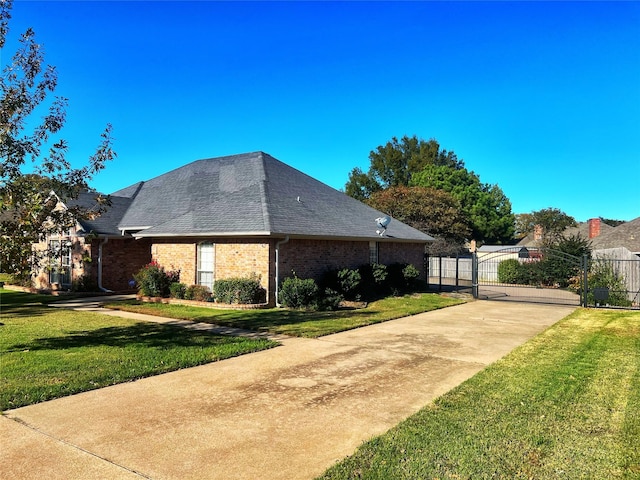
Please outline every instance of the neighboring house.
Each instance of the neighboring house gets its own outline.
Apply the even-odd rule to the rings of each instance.
[[[108,228],[104,228],[103,258],[107,247],[120,248],[126,257],[132,247],[149,250],[135,262],[136,267],[152,258],[167,269],[180,271],[180,282],[187,284],[202,284],[211,288],[216,279],[256,276],[267,292],[269,304],[277,303],[277,286],[287,275],[318,279],[328,270],[345,267],[353,268],[368,263],[411,263],[420,270],[423,280],[425,247],[434,238],[398,221],[391,221],[386,231],[375,224],[384,214],[318,181],[262,152],[244,154],[196,161],[148,181],[135,184],[110,195],[116,211],[109,212]],[[115,290],[124,287],[121,283],[110,285],[106,280],[109,259],[102,258],[102,286]],[[129,277],[136,269],[120,267],[123,277]],[[115,239],[114,229],[122,240],[119,244]]]
[[[604,235],[615,228],[602,222],[600,218],[593,218],[581,223],[574,227],[570,227],[564,230],[563,234],[566,238],[572,235],[578,235],[585,239],[593,239],[601,235]],[[534,246],[538,247],[543,246],[543,233],[541,228],[536,228],[536,230],[522,239],[516,244],[519,246]]]
[[[592,245],[594,250],[599,250],[619,248],[624,248],[634,255],[640,256],[640,216],[638,218],[608,229],[596,237],[592,237]]]

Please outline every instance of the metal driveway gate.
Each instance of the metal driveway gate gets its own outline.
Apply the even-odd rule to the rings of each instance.
[[[594,250],[590,256],[575,257],[558,250],[540,247],[511,246],[476,252],[468,256],[447,257],[427,256],[426,263],[428,286],[430,290],[469,292],[475,298],[574,305],[578,306],[640,309],[640,258],[623,249]]]
[[[584,305],[586,300],[581,293],[585,290],[581,287],[586,283],[585,273],[588,269],[586,257],[582,258],[573,256],[560,251],[546,248],[517,246],[502,248],[486,252],[475,252],[472,257],[474,278],[472,280],[474,298],[551,303],[573,305]]]

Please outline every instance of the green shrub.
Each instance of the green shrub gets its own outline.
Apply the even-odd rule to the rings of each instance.
[[[203,285],[190,285],[185,289],[184,299],[197,301],[201,301],[206,302],[211,301],[212,297],[211,290],[210,292],[209,288]]]
[[[82,276],[72,281],[71,291],[76,292],[97,292],[99,289],[96,281],[95,281],[88,275],[82,275]]]
[[[512,258],[501,261],[499,264],[497,270],[498,274],[498,283],[515,284],[520,283],[522,276],[522,271],[523,269],[520,262],[516,258]]]
[[[320,310],[330,311],[337,310],[344,299],[343,295],[336,291],[330,288],[326,288],[323,293],[323,294],[319,300],[318,305]]]
[[[175,282],[170,285],[170,297],[173,298],[179,299],[183,299],[185,298],[186,288],[187,288],[185,284],[177,282]]]
[[[387,282],[388,274],[388,270],[386,266],[381,264],[366,264],[368,265],[363,265],[358,269],[361,275],[362,279],[359,290],[360,297],[367,300],[371,300],[388,294],[390,290]]]
[[[352,300],[357,300],[359,296],[357,292],[362,278],[360,273],[358,270],[345,268],[337,272],[337,281],[339,289],[336,293],[340,293],[346,298]]]
[[[378,264],[372,264],[371,267],[372,274],[374,282],[379,285],[383,285],[387,279],[388,275],[388,268],[386,265]]]
[[[170,293],[170,285],[179,280],[179,271],[165,271],[164,267],[160,266],[154,261],[144,267],[133,276],[137,283],[140,294],[144,296],[157,297],[168,297]]]
[[[254,276],[249,278],[233,278],[217,280],[214,285],[214,296],[217,302],[231,304],[252,304],[266,302],[266,292],[261,286],[259,280]]]
[[[593,289],[598,288],[606,288],[610,291],[608,298],[604,303],[611,306],[619,306],[628,307],[633,304],[627,297],[626,287],[622,276],[615,271],[610,260],[597,260],[592,263],[590,271],[588,275],[588,281],[589,291],[587,297],[588,305],[595,305],[596,301],[594,296]]]
[[[312,308],[317,305],[318,287],[316,283],[313,279],[301,279],[296,276],[286,278],[282,284],[279,293],[279,300],[281,304],[287,307],[297,309],[307,308]]]
[[[415,290],[420,276],[420,272],[413,264],[408,264],[403,268],[402,272],[405,282],[405,283],[410,291]]]

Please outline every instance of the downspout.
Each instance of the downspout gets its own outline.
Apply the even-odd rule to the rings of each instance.
[[[279,249],[281,245],[286,244],[289,240],[289,235],[286,235],[284,239],[277,242],[275,248],[275,301],[276,307],[281,307],[281,304],[279,302]]]
[[[108,241],[108,237],[106,237],[99,243],[98,250],[98,266],[97,281],[99,290],[106,293],[112,293],[112,291],[107,289],[102,286],[102,275],[103,253],[103,247]]]

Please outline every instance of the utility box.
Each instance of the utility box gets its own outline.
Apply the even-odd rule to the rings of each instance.
[[[609,288],[603,287],[598,287],[593,289],[594,298],[597,305],[598,305],[607,301],[609,297]]]

